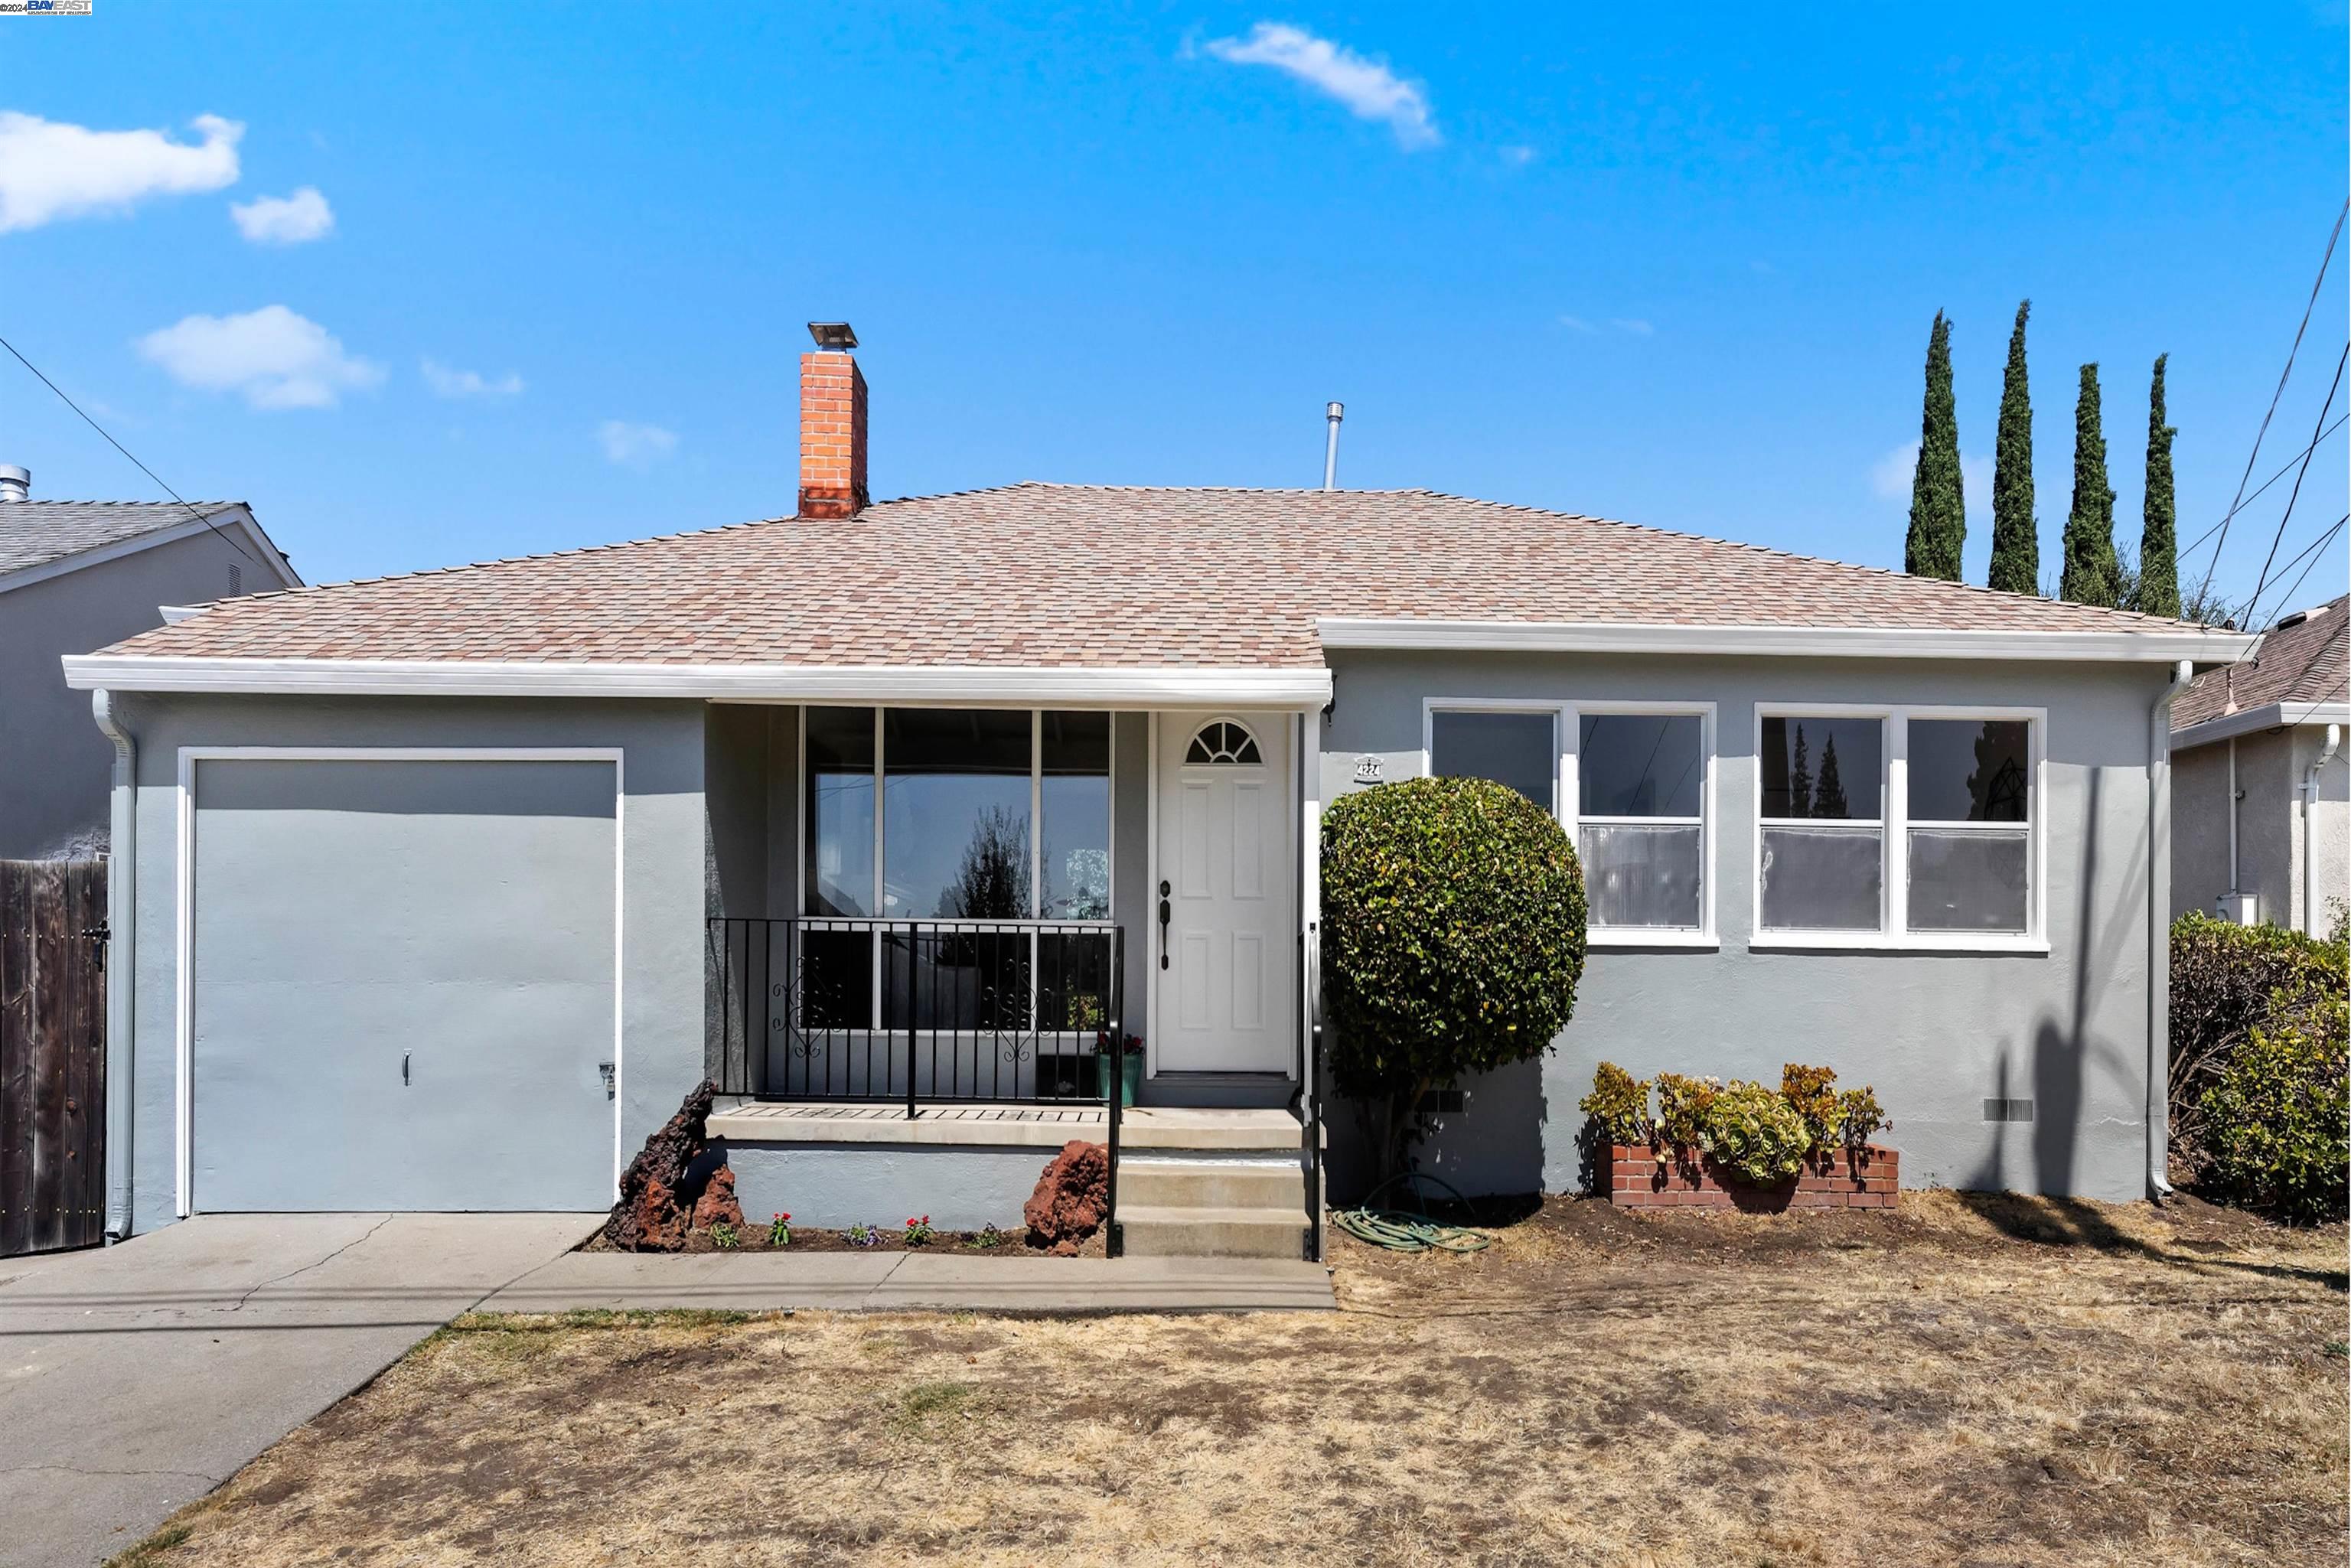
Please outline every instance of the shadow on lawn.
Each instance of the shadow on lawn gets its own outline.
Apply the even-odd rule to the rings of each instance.
[[[2351,1271],[2260,1263],[2198,1253],[2174,1251],[2126,1233],[2095,1204],[2077,1199],[1990,1192],[1963,1192],[1953,1195],[1962,1206],[2011,1239],[2038,1244],[2088,1248],[2102,1253],[2178,1266],[2218,1269],[2323,1284],[2339,1292],[2351,1289]]]

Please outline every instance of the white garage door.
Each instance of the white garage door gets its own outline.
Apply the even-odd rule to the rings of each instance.
[[[607,759],[397,759],[340,754],[331,758],[204,758],[193,763],[189,1030],[190,1203],[198,1211],[593,1209],[611,1202],[616,1125],[606,1070],[615,1062],[617,764]]]

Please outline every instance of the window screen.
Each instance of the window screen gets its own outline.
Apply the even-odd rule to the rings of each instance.
[[[1884,719],[1837,716],[1775,715],[1762,717],[1759,728],[1761,926],[1769,931],[1877,933],[1885,925]]]

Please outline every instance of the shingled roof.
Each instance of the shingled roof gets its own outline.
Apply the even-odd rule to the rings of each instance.
[[[2171,720],[2175,733],[2231,715],[2291,704],[2341,704],[2351,699],[2351,594],[2313,611],[2292,625],[2282,624],[2266,633],[2255,657],[2199,674],[2174,703]]]
[[[781,518],[588,549],[248,597],[127,640],[104,656],[674,665],[1322,668],[1322,618],[1643,626],[2114,634],[2185,631],[2168,621],[1979,589],[1649,528],[1426,492],[1117,487],[1029,484],[881,503],[843,519]]]
[[[213,519],[245,511],[236,502],[136,502],[27,499],[0,505],[0,577],[181,527],[199,518]]]

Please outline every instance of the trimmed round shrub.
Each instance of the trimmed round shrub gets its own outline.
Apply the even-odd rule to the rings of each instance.
[[[1735,1081],[1710,1095],[1699,1122],[1698,1143],[1718,1166],[1750,1184],[1774,1186],[1795,1177],[1814,1143],[1802,1115],[1781,1091],[1765,1084]]]
[[[1406,1113],[1424,1089],[1540,1055],[1569,1020],[1585,957],[1585,899],[1576,854],[1562,827],[1547,812],[1508,787],[1472,779],[1416,779],[1375,787],[1337,799],[1323,817],[1322,952],[1325,1009],[1334,1030],[1328,1061],[1339,1090],[1353,1098],[1405,1097]]]

